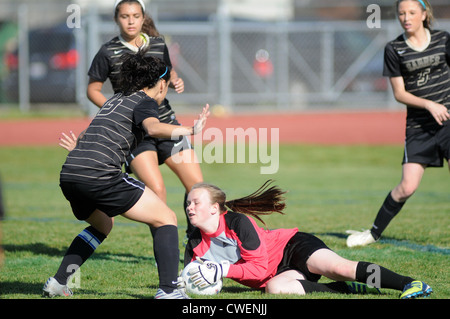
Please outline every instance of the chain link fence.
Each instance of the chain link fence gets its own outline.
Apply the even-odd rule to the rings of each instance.
[[[222,105],[235,112],[242,110],[258,111],[264,110],[290,111],[323,108],[363,109],[368,108],[397,108],[386,78],[382,77],[384,45],[403,31],[397,21],[383,20],[380,28],[370,28],[365,21],[291,22],[287,21],[271,22],[240,21],[232,18],[219,6],[214,14],[196,18],[190,21],[159,20],[158,7],[149,7],[158,29],[165,37],[174,67],[185,82],[185,92],[181,94],[169,92],[169,99],[175,108],[188,109],[206,103]],[[0,70],[1,83],[0,104],[18,104],[24,112],[36,103],[55,103],[61,107],[68,105],[79,107],[90,113],[97,109],[86,99],[87,71],[94,56],[102,44],[117,35],[119,31],[112,18],[112,11],[106,14],[92,6],[80,12],[80,26],[68,27],[68,18],[71,13],[67,4],[38,5],[29,3],[16,6],[9,18],[0,21],[0,57],[4,62]],[[436,28],[450,30],[450,20],[440,19]],[[104,90],[106,95],[112,94],[111,86],[105,85]]]

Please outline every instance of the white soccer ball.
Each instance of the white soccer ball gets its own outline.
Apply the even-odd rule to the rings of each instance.
[[[189,274],[189,270],[194,267],[198,267],[201,263],[198,261],[193,261],[187,265],[183,270],[181,274],[182,279],[184,283],[187,293],[199,295],[213,295],[218,294],[221,290],[223,286],[222,278],[214,284],[208,286],[204,288],[201,288],[195,285],[191,279]]]

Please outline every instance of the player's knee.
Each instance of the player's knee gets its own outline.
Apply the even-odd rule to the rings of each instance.
[[[305,291],[299,280],[294,279],[288,280],[279,280],[276,278],[268,281],[265,287],[265,292],[271,294],[293,294],[304,295]]]
[[[281,286],[275,282],[273,282],[269,281],[266,286],[265,288],[265,292],[271,294],[280,294],[282,293],[281,288]]]
[[[165,201],[166,196],[167,194],[166,189],[164,185],[156,185],[151,187],[152,190],[158,197],[164,201]]]
[[[175,213],[167,207],[164,211],[160,211],[148,224],[149,226],[154,227],[159,227],[167,225],[172,225],[177,226],[177,218]]]
[[[114,218],[110,218],[105,225],[104,230],[103,232],[105,236],[108,236],[112,229],[114,224]]]
[[[413,184],[403,183],[397,187],[397,197],[399,198],[395,199],[400,202],[403,202],[410,198],[415,192],[417,189],[417,185]]]

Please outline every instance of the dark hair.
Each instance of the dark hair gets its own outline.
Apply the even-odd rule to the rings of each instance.
[[[144,49],[139,49],[137,53],[125,53],[121,58],[122,65],[121,65],[118,83],[119,91],[127,95],[145,88],[151,88],[155,86],[160,79],[170,80],[170,69],[160,59],[147,54],[149,48]]]
[[[152,37],[161,37],[161,36],[155,25],[154,21],[151,16],[147,15],[144,10],[144,9],[141,4],[141,8],[144,19],[141,31],[142,32]],[[117,20],[118,14],[119,13],[120,7],[123,3],[132,3],[134,2],[140,4],[137,0],[123,0],[116,6],[114,14],[114,19]]]
[[[268,180],[257,190],[250,195],[237,199],[226,201],[226,194],[221,189],[214,185],[206,183],[199,183],[193,186],[192,189],[197,189],[202,188],[208,191],[212,203],[218,202],[221,212],[225,212],[228,208],[233,211],[249,215],[257,219],[265,225],[264,221],[258,215],[269,215],[275,212],[282,214],[286,206],[283,195],[287,192],[282,190],[277,186],[273,186],[268,188],[273,181],[274,180]]]
[[[139,4],[141,8],[142,14],[145,15],[145,13],[144,9],[140,3],[136,0],[123,0],[116,6],[114,14],[114,19],[117,19],[118,13],[120,9],[120,6],[124,3],[134,3],[132,2]]]
[[[152,37],[159,37],[161,36],[155,25],[154,21],[150,16],[146,15],[145,14],[143,25],[141,31]]]

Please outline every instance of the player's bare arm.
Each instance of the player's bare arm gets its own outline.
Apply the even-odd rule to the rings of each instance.
[[[444,105],[437,103],[433,101],[418,97],[406,91],[405,88],[404,81],[402,77],[391,77],[390,80],[393,90],[395,99],[400,103],[428,110],[439,125],[443,125],[443,122],[450,119],[450,115],[447,109]]]
[[[149,135],[153,137],[162,138],[173,138],[183,136],[195,135],[202,131],[206,124],[206,120],[210,114],[209,109],[209,104],[206,104],[198,118],[195,122],[193,126],[181,126],[164,123],[162,123],[156,118],[152,117],[148,118],[143,121],[143,125]]]
[[[101,91],[103,86],[103,82],[97,81],[90,79],[87,88],[87,95],[88,99],[98,107],[102,107],[104,103],[105,103],[107,99],[103,94]]]

